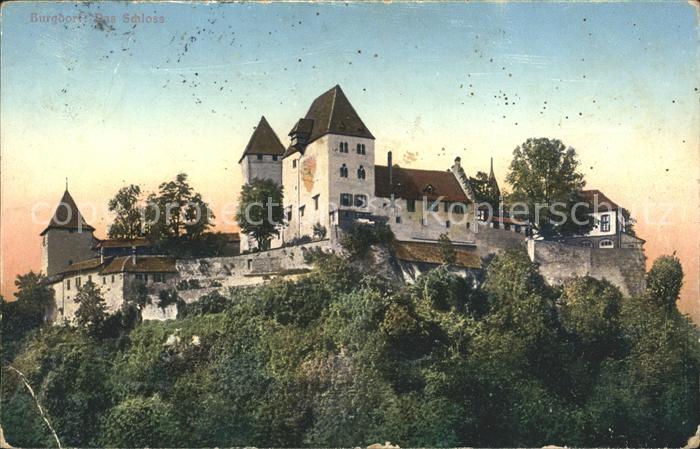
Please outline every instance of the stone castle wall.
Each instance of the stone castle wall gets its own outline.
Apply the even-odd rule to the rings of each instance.
[[[645,264],[646,258],[641,248],[618,248],[612,249],[602,248],[587,248],[553,242],[532,240],[527,242],[528,252],[531,260],[539,265],[539,270],[547,282],[554,285],[560,284],[573,277],[589,276],[598,279],[605,279],[617,286],[626,296],[641,294],[645,288]]]

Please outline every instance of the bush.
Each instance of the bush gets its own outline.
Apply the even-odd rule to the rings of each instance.
[[[348,231],[345,232],[341,239],[341,245],[351,258],[362,258],[366,256],[371,246],[377,244],[388,244],[392,242],[394,237],[390,227],[384,223],[378,223],[374,224],[357,224]]]

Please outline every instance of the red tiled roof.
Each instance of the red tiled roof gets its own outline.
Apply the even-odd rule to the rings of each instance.
[[[100,274],[109,274],[125,272],[135,272],[139,273],[148,272],[177,272],[174,258],[154,256],[137,256],[135,264],[133,256],[125,256],[116,258],[107,264]]]
[[[410,169],[402,168],[396,165],[393,166],[392,185],[389,184],[389,171],[387,166],[375,165],[375,193],[376,197],[390,198],[392,193],[398,198],[420,200],[426,197],[430,200],[435,200],[441,197],[445,201],[466,203],[470,202],[454,175],[447,171]]]
[[[70,265],[60,272],[59,274],[64,274],[80,272],[91,271],[96,271],[100,269],[103,265],[100,258],[90,259],[75,263]],[[107,260],[112,260],[110,259],[104,259]]]
[[[583,201],[588,202],[592,209],[597,202],[598,205],[598,210],[601,211],[616,210],[620,208],[615,202],[608,198],[605,194],[600,191],[596,189],[592,189],[588,190],[583,190],[581,194]]]
[[[125,248],[149,246],[151,243],[145,238],[134,238],[132,239],[107,239],[101,240],[94,246],[97,248]]]
[[[42,237],[50,229],[54,228],[61,229],[76,229],[89,232],[94,231],[93,227],[86,223],[72,197],[67,190],[66,190],[55,212],[48,225],[41,233]]]
[[[439,244],[427,242],[395,241],[393,245],[395,256],[401,260],[411,262],[423,262],[427,263],[440,264],[444,263],[444,259],[442,251]],[[455,247],[456,260],[455,265],[467,268],[481,268],[481,258],[474,252]]]

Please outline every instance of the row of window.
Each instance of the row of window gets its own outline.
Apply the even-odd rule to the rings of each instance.
[[[340,205],[349,207],[354,205],[356,207],[366,207],[368,203],[367,195],[361,194],[357,194],[355,195],[347,193],[340,193]]]
[[[164,282],[165,278],[164,273],[153,273],[150,278],[154,282]],[[136,280],[148,282],[149,276],[148,274],[144,273],[143,274],[137,273],[135,276]],[[75,278],[75,284],[76,288],[80,288],[82,285],[82,278],[79,276]],[[66,290],[71,290],[71,280],[67,278],[66,283]],[[106,286],[108,276],[102,276],[102,284]],[[113,283],[115,282],[115,275],[110,275],[110,282]],[[92,275],[87,275],[87,282],[92,282]]]
[[[450,212],[458,214],[462,214],[466,213],[466,206],[462,203],[458,203],[447,201],[442,201],[436,200],[426,205],[426,210],[430,212],[439,212],[440,203],[443,204],[445,212]],[[415,212],[416,208],[416,199],[406,199],[406,208],[408,212]]]
[[[357,178],[360,179],[366,179],[366,172],[365,168],[361,165],[357,170]],[[340,168],[340,177],[347,178],[348,178],[349,171],[345,163]]]
[[[257,155],[257,160],[261,161],[264,160],[264,155],[260,154]],[[272,161],[277,161],[278,159],[278,155],[272,155]]]
[[[366,155],[366,148],[365,144],[359,144],[359,142],[356,146],[356,153],[360,155]],[[340,142],[339,147],[339,152],[342,153],[349,153],[349,146],[347,142]]]
[[[599,247],[602,248],[613,248],[614,246],[614,242],[610,239],[604,239],[599,242]],[[581,242],[581,246],[589,248],[593,248],[593,243],[588,240]]]

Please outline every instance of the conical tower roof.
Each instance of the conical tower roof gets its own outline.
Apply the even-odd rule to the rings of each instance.
[[[245,156],[250,155],[282,155],[285,151],[284,147],[276,134],[269,124],[264,116],[262,116],[249,141],[239,161],[242,161]]]
[[[51,229],[75,229],[83,231],[94,231],[93,227],[86,223],[75,202],[70,193],[66,190],[56,210],[47,227],[41,233],[42,236]]]

